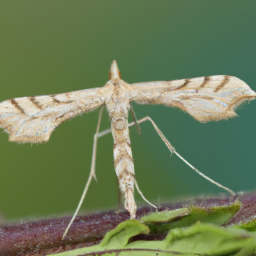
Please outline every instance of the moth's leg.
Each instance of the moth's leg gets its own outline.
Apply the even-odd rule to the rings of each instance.
[[[119,213],[122,208],[122,207],[121,204],[122,206],[121,197],[122,199],[120,189],[118,189],[118,208],[116,212]],[[97,138],[102,137],[105,135],[109,134],[110,132],[111,134],[111,129],[107,129],[103,131],[98,133],[97,136]],[[96,134],[95,135],[96,137]],[[118,182],[118,179],[117,180]]]
[[[203,177],[208,180],[212,183],[218,186],[227,191],[232,195],[235,196],[236,194],[235,192],[228,188],[216,182],[199,171],[187,161],[180,155],[170,143],[159,129],[152,119],[148,116],[137,121],[137,123],[141,123],[147,121],[147,120],[151,122],[153,126],[172,154],[173,153],[174,153],[183,161],[196,172]],[[131,122],[133,123],[128,124],[128,127],[132,126],[136,123],[135,122]]]
[[[104,107],[102,107],[100,111],[97,125],[96,133],[94,135],[93,152],[92,157],[91,168],[90,175],[92,175],[97,182],[95,167],[96,163],[96,154],[98,139],[100,137],[99,134],[99,130],[101,121],[102,113]]]
[[[62,241],[64,239],[68,232],[80,209],[87,192],[90,184],[93,177],[96,179],[95,172],[95,165],[96,153],[98,136],[100,125],[103,110],[103,106],[100,111],[97,126],[96,133],[94,136],[93,152],[92,159],[90,174],[85,187],[82,195],[76,210],[64,233],[62,237]]]
[[[135,185],[138,192],[141,196],[145,202],[146,202],[153,207],[157,209],[157,207],[151,203],[145,198],[143,194],[139,188],[136,178],[135,181]]]
[[[107,129],[103,131],[98,133],[98,137],[97,135],[98,138],[103,136],[109,133],[111,133],[111,129]],[[96,134],[95,133],[95,135],[96,135]]]
[[[116,178],[117,185],[118,191],[118,210],[117,208],[116,213],[119,213],[121,211],[122,207],[122,197],[121,192],[119,188],[119,184],[117,176]]]
[[[136,129],[139,135],[140,133],[141,135],[141,130],[138,122],[137,121],[136,115],[132,105],[130,103],[130,110],[132,118],[135,124]]]

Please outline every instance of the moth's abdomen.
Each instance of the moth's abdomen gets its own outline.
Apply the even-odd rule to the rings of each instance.
[[[128,122],[124,117],[120,117],[113,118],[111,124],[112,132],[114,140],[114,161],[115,171],[118,178],[119,184],[120,189],[124,197],[125,201],[125,207],[127,211],[129,211],[131,218],[136,218],[136,212],[137,208],[136,204],[134,200],[134,184],[135,180],[134,173],[134,165],[133,161],[131,148],[129,135]]]
[[[136,216],[136,211],[137,207],[135,202],[134,199],[134,184],[135,180],[134,173],[134,165],[132,157],[131,149],[129,144],[127,141],[123,141],[123,142],[118,144],[114,144],[114,163],[116,175],[117,175],[120,189],[125,199],[125,208],[130,212],[131,218],[135,218]]]

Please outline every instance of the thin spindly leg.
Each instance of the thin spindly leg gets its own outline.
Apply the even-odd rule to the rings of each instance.
[[[141,135],[141,130],[139,124],[138,125],[137,120],[135,112],[133,108],[132,103],[130,106],[130,110],[132,118],[135,124],[136,129],[139,135],[140,133]]]
[[[173,153],[174,153],[183,161],[196,172],[203,177],[208,180],[212,183],[224,189],[234,196],[236,195],[236,193],[230,189],[216,182],[199,171],[187,161],[179,154],[166,138],[151,118],[147,116],[137,121],[137,123],[141,123],[147,121],[147,120],[150,121],[157,132],[166,145],[172,154]],[[135,124],[133,121],[132,123],[128,124],[128,128],[129,127]]]
[[[111,129],[107,129],[103,131],[98,133],[97,136],[97,138],[102,137],[105,135],[109,134],[110,132],[111,134]],[[121,194],[119,188],[118,191],[118,208],[117,212],[119,212],[121,208]],[[96,154],[94,160],[96,161]],[[117,178],[117,182],[118,184],[118,180]],[[97,134],[93,135],[96,136],[96,135]]]
[[[70,227],[75,219],[79,211],[85,197],[92,179],[94,177],[96,181],[95,168],[96,153],[98,136],[100,125],[103,110],[103,106],[100,111],[97,126],[96,133],[94,136],[93,152],[92,159],[90,174],[85,187],[82,195],[76,210],[64,233],[62,237],[62,241],[64,239],[68,232]]]
[[[143,194],[139,188],[136,178],[135,181],[135,185],[138,192],[141,196],[145,202],[146,202],[153,207],[157,209],[157,207],[151,203],[145,198]]]
[[[129,127],[133,126],[134,125],[142,123],[146,121],[150,121],[155,129],[170,151],[172,153],[174,153],[183,161],[196,172],[203,177],[208,180],[212,183],[227,191],[232,195],[235,196],[236,194],[235,192],[228,188],[216,182],[202,173],[193,166],[180,155],[170,143],[159,129],[152,119],[148,116],[141,119],[136,122],[129,123],[128,126]],[[103,131],[98,134],[98,137],[101,137],[111,132],[111,129],[108,129]],[[138,186],[137,181],[135,184],[138,191],[144,200],[148,203],[153,206],[153,205],[146,200],[141,192],[138,188]]]
[[[119,213],[121,211],[122,207],[122,199],[121,192],[119,188],[119,184],[117,176],[116,175],[116,179],[118,194],[118,210],[117,208],[116,213]]]

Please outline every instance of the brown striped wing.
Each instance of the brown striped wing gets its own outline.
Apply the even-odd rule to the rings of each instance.
[[[246,100],[251,100],[256,97],[256,93],[244,82],[236,77],[221,75],[213,76],[169,81],[150,82],[131,84],[130,96],[130,100],[142,104],[161,104],[163,105],[177,107],[187,112],[196,119],[202,122],[209,122],[207,121],[226,119],[237,115],[234,111],[235,107],[239,105]]]
[[[84,90],[61,94],[40,96],[16,98],[0,103],[0,128],[5,129],[6,132],[10,134],[9,140],[24,143],[36,143],[47,142],[54,129],[63,122],[85,112],[92,111],[104,103],[105,95],[104,88],[99,88]]]

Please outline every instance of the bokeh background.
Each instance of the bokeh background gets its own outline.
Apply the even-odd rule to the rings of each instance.
[[[123,79],[129,83],[159,80],[170,80],[224,74],[236,76],[248,83],[256,91],[256,29],[255,1],[159,0],[122,1],[46,0],[42,1],[24,0],[0,1],[0,102],[15,97],[60,93],[102,86],[107,82],[110,65],[113,59],[117,60]],[[54,131],[48,143],[39,145],[9,143],[7,133],[0,132],[0,211],[7,220],[14,220],[64,214],[72,214],[76,207],[87,179],[90,170],[93,138],[96,128],[99,109],[64,123]],[[256,100],[237,109],[239,117],[229,120],[202,124],[180,110],[161,106],[133,105],[138,119],[148,115],[152,118],[179,153],[205,174],[236,191],[250,191],[256,188],[255,148],[256,114]],[[134,127],[130,129],[136,176],[142,191],[147,198],[157,204],[169,200],[194,196],[215,194],[224,192],[195,173],[174,155],[172,157],[150,123],[141,124],[142,134],[138,135]],[[84,211],[117,208],[118,191],[113,162],[113,142],[111,134],[99,139],[96,167],[98,182],[93,181],[82,208]],[[111,123],[105,110],[100,130],[108,129]],[[141,203],[141,198],[136,193],[136,200]]]

